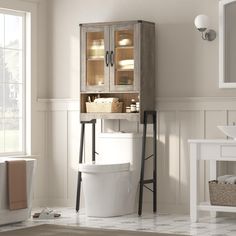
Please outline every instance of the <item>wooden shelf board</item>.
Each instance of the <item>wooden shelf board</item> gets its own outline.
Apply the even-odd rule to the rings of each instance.
[[[139,121],[140,114],[138,113],[81,113],[80,116],[81,116],[81,120],[86,121],[88,121],[94,119],[126,119],[132,121]]]
[[[131,90],[133,91],[108,91],[110,92],[103,91],[99,92],[95,90],[93,91],[81,91],[81,94],[138,94],[141,92],[137,90],[138,91]]]
[[[220,206],[212,205],[208,202],[203,202],[198,205],[198,210],[205,211],[211,211],[226,212],[236,212],[236,207],[232,206]]]
[[[133,46],[117,46],[116,49],[133,49],[135,47]]]
[[[134,69],[116,69],[117,72],[128,71],[134,71]]]

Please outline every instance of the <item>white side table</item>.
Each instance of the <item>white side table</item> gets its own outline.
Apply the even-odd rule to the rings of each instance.
[[[232,140],[221,140],[188,140],[190,147],[190,216],[192,222],[198,222],[198,211],[211,211],[213,216],[216,215],[216,212],[236,212],[236,207],[224,206],[213,206],[208,203],[200,203],[198,200],[198,175],[197,177],[198,169],[198,160],[206,160],[210,161],[210,180],[214,180],[217,178],[217,174],[216,161],[236,161],[236,141]]]

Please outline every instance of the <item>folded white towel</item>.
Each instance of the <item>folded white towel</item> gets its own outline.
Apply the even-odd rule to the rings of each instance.
[[[226,183],[226,179],[231,178],[229,177],[233,177],[233,175],[222,175],[224,176],[219,176],[217,179],[219,183]]]
[[[126,59],[128,60],[123,60],[119,61],[119,65],[122,66],[130,65],[134,65],[134,60],[132,59]]]
[[[92,50],[103,50],[104,49],[104,45],[93,45],[89,48]]]
[[[130,45],[131,44],[131,40],[127,38],[128,39],[122,39],[119,41],[119,45],[122,46]]]
[[[233,176],[228,178],[224,181],[228,184],[236,184],[236,176]]]

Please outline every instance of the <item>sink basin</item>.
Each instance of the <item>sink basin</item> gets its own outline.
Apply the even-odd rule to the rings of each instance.
[[[217,126],[223,133],[229,137],[230,137],[236,140],[236,126],[234,125],[230,125],[226,126]]]

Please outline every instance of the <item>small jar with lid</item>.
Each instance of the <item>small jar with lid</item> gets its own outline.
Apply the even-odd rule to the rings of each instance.
[[[131,104],[130,107],[131,113],[135,113],[136,111],[136,104]]]
[[[130,104],[131,113],[135,113],[136,111],[136,104],[135,99],[131,99],[131,106]]]
[[[131,112],[131,108],[132,107],[128,106],[126,108],[126,113],[130,113]]]
[[[139,112],[140,110],[140,103],[138,102],[136,102],[136,112]]]

